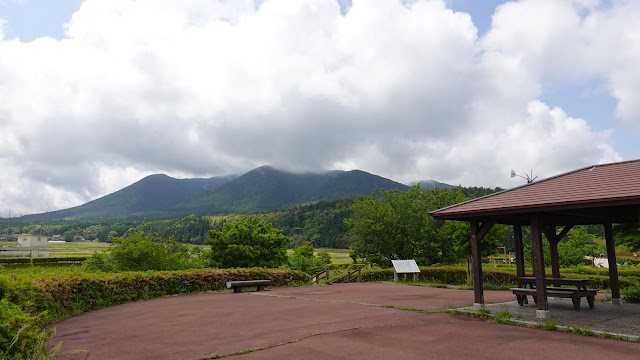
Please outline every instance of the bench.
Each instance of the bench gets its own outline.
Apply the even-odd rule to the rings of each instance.
[[[571,298],[573,303],[574,309],[579,312],[580,306],[581,298],[586,296],[590,309],[594,309],[595,305],[594,303],[597,290],[593,289],[582,289],[570,288],[552,287],[547,289],[547,296],[563,298]],[[534,288],[511,288],[512,292],[516,295],[518,303],[522,306],[526,301],[527,295],[532,295],[534,302],[537,302],[537,290]]]
[[[248,280],[244,281],[227,281],[225,286],[229,289],[233,289],[235,293],[242,293],[242,288],[247,287],[251,287],[256,286],[258,291],[263,290],[265,286],[271,285],[272,281],[270,280]]]

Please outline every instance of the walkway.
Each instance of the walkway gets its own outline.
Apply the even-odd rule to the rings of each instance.
[[[91,351],[89,360],[112,359],[176,359],[192,360],[243,352],[249,353],[229,357],[241,359],[404,359],[457,359],[461,358],[514,359],[560,358],[570,354],[589,354],[589,358],[637,359],[640,344],[529,328],[495,324],[482,319],[461,315],[399,310],[405,308],[439,311],[452,307],[470,306],[473,298],[472,291],[433,288],[383,283],[363,283],[325,286],[285,288],[239,294],[217,292],[171,297],[120,305],[80,315],[57,324],[57,334],[53,342],[63,341],[63,350],[57,359],[84,359],[87,350]],[[485,291],[486,303],[514,302],[513,294],[505,291]]]

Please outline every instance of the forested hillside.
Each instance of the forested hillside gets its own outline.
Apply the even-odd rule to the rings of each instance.
[[[28,224],[12,223],[8,231],[10,233],[40,233],[52,235],[57,234],[64,235],[66,240],[81,239],[109,242],[116,237],[128,236],[140,232],[148,235],[167,239],[171,237],[182,243],[205,244],[207,233],[211,230],[221,231],[224,223],[250,217],[261,219],[271,223],[293,240],[291,247],[309,240],[316,247],[347,248],[355,239],[349,232],[344,222],[351,214],[351,206],[355,198],[319,201],[278,211],[208,216],[194,215],[173,219],[149,221],[131,220],[89,221],[60,221],[32,222]],[[482,197],[499,189],[481,188],[461,188],[463,193]],[[0,226],[3,234],[7,231],[5,223]]]
[[[76,221],[145,221],[167,219],[174,219],[192,214],[209,216],[282,210],[319,201],[351,198],[360,195],[370,195],[373,190],[388,189],[408,190],[408,186],[376,175],[357,170],[347,171],[335,171],[320,173],[292,173],[275,169],[268,166],[263,166],[238,177],[232,176],[203,179],[175,179],[165,175],[152,175],[114,193],[73,208],[40,214],[23,216],[11,220],[20,223],[67,220]]]

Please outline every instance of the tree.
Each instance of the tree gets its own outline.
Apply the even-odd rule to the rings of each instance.
[[[166,240],[145,236],[141,232],[127,238],[115,238],[109,248],[103,252],[96,252],[82,264],[87,270],[114,271],[137,271],[160,270],[179,270],[197,267],[202,267],[201,250],[196,248],[190,249],[188,245],[181,244],[172,239]]]
[[[211,230],[208,235],[208,242],[211,246],[211,259],[214,265],[221,268],[246,267],[268,267],[275,268],[287,262],[286,248],[290,239],[282,234],[280,230],[273,228],[271,223],[255,219],[249,218],[233,222],[225,223],[222,231]]]
[[[618,243],[627,246],[631,251],[636,252],[640,251],[640,225],[633,223],[629,223],[625,224],[615,224],[613,229],[615,234],[617,244]]]
[[[301,271],[307,273],[312,274],[321,270],[328,264],[331,263],[331,255],[323,251],[314,256],[314,250],[311,242],[304,242],[303,244],[293,249],[293,253],[289,258],[289,265],[291,269]]]
[[[584,256],[589,256],[595,253],[605,251],[602,245],[594,243],[595,235],[588,232],[588,228],[583,226],[576,226],[569,231],[566,237],[558,242],[558,261],[560,267],[566,267],[579,265],[584,263]],[[551,265],[550,246],[546,236],[543,236],[543,252],[545,263],[549,266]],[[524,256],[525,262],[531,262],[531,250],[532,246],[529,240],[524,243]]]
[[[446,222],[434,219],[428,212],[466,200],[460,188],[446,189],[436,189],[424,191],[418,185],[405,192],[381,190],[381,197],[375,193],[370,197],[359,197],[352,205],[350,218],[344,220],[351,232],[359,238],[350,248],[350,257],[364,259],[368,262],[380,265],[390,265],[392,259],[415,259],[419,265],[428,265],[439,263],[453,263],[460,259],[450,237],[453,230],[449,227],[445,227]]]

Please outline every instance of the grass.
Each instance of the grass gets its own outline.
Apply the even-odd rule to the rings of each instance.
[[[512,320],[512,316],[507,310],[496,313],[494,316],[494,322],[497,323],[501,324],[514,325],[515,321]]]
[[[54,257],[86,256],[90,256],[95,251],[100,251],[106,249],[110,244],[102,242],[84,241],[78,241],[76,242],[54,243],[48,243],[47,246],[51,251],[49,256]],[[0,241],[0,247],[8,246],[9,247],[16,247],[16,241]]]
[[[344,249],[322,248],[315,248],[315,253],[321,251],[325,251],[331,255],[333,264],[349,264],[353,262],[349,255],[349,249]]]
[[[537,327],[545,330],[554,331],[558,330],[555,319],[548,319],[543,322],[538,322],[536,323]]]

